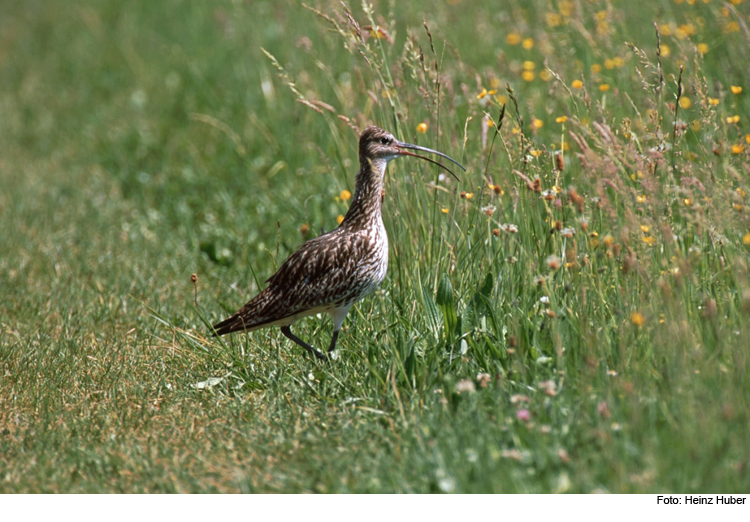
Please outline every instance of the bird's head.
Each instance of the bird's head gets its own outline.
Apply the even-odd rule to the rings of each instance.
[[[449,160],[465,170],[463,166],[452,158],[440,152],[428,148],[399,141],[390,133],[377,127],[371,126],[365,129],[360,137],[359,148],[360,163],[364,165],[369,163],[378,170],[384,169],[386,164],[391,160],[401,156],[414,156],[437,165],[449,172],[458,179],[451,170],[431,159],[410,151],[416,150],[435,154]]]

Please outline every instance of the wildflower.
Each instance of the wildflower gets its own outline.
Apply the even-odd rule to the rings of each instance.
[[[746,134],[745,136],[745,140],[747,144],[750,144],[750,134]]]
[[[342,190],[339,196],[339,198],[343,201],[348,201],[351,197],[352,195],[350,191],[345,189],[346,190]]]
[[[555,27],[559,26],[562,22],[562,17],[559,13],[553,12],[549,12],[545,14],[546,23],[551,27]]]
[[[597,410],[600,416],[604,418],[608,418],[611,414],[608,408],[606,401],[601,401],[597,406]]]
[[[743,90],[741,86],[735,86],[733,85],[730,87],[733,94],[738,94],[742,93],[742,89]]]
[[[532,117],[532,123],[533,127],[537,129],[541,128],[544,124],[544,122],[538,118]]]
[[[744,245],[746,245],[750,246],[750,232],[747,233],[742,236],[742,241]]]
[[[522,43],[522,47],[527,50],[533,49],[534,45],[534,40],[531,38],[525,38]]]
[[[581,89],[583,86],[583,82],[580,80],[574,80],[571,85],[574,89]]]
[[[459,194],[462,199],[466,199],[468,200],[473,198],[473,193],[463,191]]]
[[[691,198],[685,198],[683,201],[684,205],[687,206],[691,206],[693,202]]]
[[[504,194],[504,190],[498,185],[490,185],[490,189],[496,194],[498,195],[502,195]]]
[[[560,171],[564,170],[565,166],[565,164],[564,157],[562,151],[556,151],[554,155],[555,162],[555,166],[556,170]]]
[[[642,236],[642,241],[646,244],[650,246],[653,246],[656,242],[656,238],[652,236],[644,236],[643,238]]]
[[[490,205],[491,206],[486,206],[481,209],[483,213],[490,217],[494,214],[495,210],[495,207]]]
[[[742,188],[738,187],[736,190],[736,192],[740,197],[744,198],[746,194],[746,193]],[[750,143],[750,140],[747,142]],[[749,134],[748,136],[750,136]]]
[[[493,89],[488,91],[487,89],[483,88],[479,95],[477,95],[478,100],[479,99],[483,99],[485,96],[489,95],[493,95],[497,93],[497,89]]]
[[[561,264],[561,260],[558,256],[554,255],[547,256],[546,263],[548,267],[548,268],[552,270],[556,270],[560,268]]]
[[[742,144],[736,144],[732,145],[732,153],[735,154],[740,154],[745,151],[745,146]]]
[[[687,97],[684,96],[680,98],[679,106],[684,109],[688,109],[692,106],[692,101]]]
[[[555,199],[556,194],[553,189],[549,189],[542,192],[542,197],[546,200],[551,201]]]
[[[707,44],[703,43],[699,43],[697,46],[697,48],[698,52],[702,55],[704,55],[708,52],[709,48],[708,48]]]
[[[740,120],[740,116],[738,115],[734,115],[736,116],[730,116],[726,118],[726,123],[730,124],[734,123],[738,123]]]
[[[591,66],[591,72],[596,74],[602,71],[602,67],[600,64],[596,63]]]
[[[342,215],[338,215],[336,219],[337,219],[337,222],[340,226],[344,219],[344,216]]]
[[[521,41],[522,39],[520,34],[516,33],[509,33],[506,37],[506,42],[511,45],[518,45]]]
[[[697,132],[701,129],[701,125],[700,121],[696,120],[695,120],[691,122],[690,127],[692,131]]]
[[[531,149],[529,152],[532,157],[539,157],[542,153],[542,151],[537,149]]]
[[[533,283],[537,286],[540,286],[544,284],[545,280],[545,277],[543,276],[537,276],[533,279]]]
[[[491,375],[488,373],[478,373],[476,380],[480,385],[480,387],[487,387],[487,386],[491,379]]]
[[[555,121],[558,123],[565,123],[567,120],[567,116],[563,116],[565,115],[557,117]]]
[[[709,105],[714,106],[718,105],[720,101],[718,98],[713,98],[709,97],[708,100]]]
[[[423,123],[419,123],[416,130],[418,131],[416,132],[423,134],[427,132],[428,127],[427,123],[421,122]]]
[[[535,63],[532,61],[528,60],[523,62],[522,67],[524,70],[528,70],[530,71],[535,69]]]
[[[644,325],[645,323],[645,318],[641,313],[636,311],[631,314],[631,321],[634,325],[639,327]]]
[[[551,380],[547,380],[539,383],[538,386],[543,390],[546,395],[551,396],[556,396],[557,392],[556,390],[556,386],[555,382]]]
[[[663,43],[660,47],[661,55],[662,57],[666,57],[670,56],[671,52],[671,50],[669,46]]]
[[[476,387],[473,381],[469,379],[465,379],[460,381],[456,384],[455,390],[457,394],[466,393],[472,393],[476,391]]]
[[[518,229],[517,225],[513,224],[504,224],[500,226],[500,229],[504,232],[514,234],[518,232]]]
[[[624,66],[624,60],[620,57],[615,57],[613,60],[615,67],[620,68]]]
[[[600,84],[599,89],[600,91],[605,92],[609,90],[610,89],[610,85],[605,83],[604,84]]]
[[[516,412],[516,416],[519,421],[525,422],[529,422],[531,418],[529,410],[524,408]]]
[[[540,302],[543,304],[549,304],[549,297],[547,296],[543,296],[541,297],[540,298]]]
[[[561,230],[560,233],[563,237],[570,238],[574,236],[576,232],[574,227],[568,227]]]
[[[310,226],[307,224],[302,224],[300,228],[300,233],[304,236],[308,234],[310,229]]]
[[[441,212],[445,214],[449,213],[449,209],[444,207],[442,207],[441,210]]]
[[[519,394],[515,394],[510,397],[510,400],[511,404],[515,404],[520,402],[524,402],[526,403],[531,402],[531,400],[528,396]]]
[[[643,233],[648,233],[651,229],[652,228],[648,225],[641,225],[640,228]]]
[[[551,78],[551,76],[548,70],[542,70],[539,74],[540,79],[541,79],[544,81],[549,81]]]
[[[637,203],[643,204],[646,200],[646,196],[644,195],[638,195],[636,198]]]
[[[527,82],[530,82],[534,80],[535,76],[534,71],[524,70],[521,75],[522,79]]]
[[[609,376],[614,377],[618,375],[618,373],[614,370],[608,370],[607,373]]]
[[[499,228],[495,228],[491,230],[493,231],[492,232],[493,236],[497,237],[499,236],[501,232]]]

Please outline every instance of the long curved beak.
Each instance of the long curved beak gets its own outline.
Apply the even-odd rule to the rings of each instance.
[[[458,181],[461,181],[454,172],[438,162],[431,159],[403,149],[411,149],[435,154],[444,158],[452,162],[465,171],[466,170],[462,165],[452,158],[438,151],[424,147],[403,142],[397,141],[396,146],[399,150],[399,154],[404,155],[413,156],[425,160],[438,166],[447,171]]]

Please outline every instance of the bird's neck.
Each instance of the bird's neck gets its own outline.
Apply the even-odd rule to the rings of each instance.
[[[355,187],[351,205],[341,225],[353,228],[364,228],[377,223],[382,223],[381,212],[384,173],[388,160],[371,161],[366,158],[361,161],[360,169],[356,176]]]

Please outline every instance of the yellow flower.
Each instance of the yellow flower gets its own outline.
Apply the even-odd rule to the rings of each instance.
[[[346,190],[342,190],[339,196],[339,197],[342,201],[346,201],[350,199],[352,195],[350,191],[345,189]]]
[[[549,81],[551,77],[550,73],[546,70],[542,70],[541,72],[540,70],[539,77],[544,81]]]
[[[659,31],[660,31],[662,35],[667,36],[671,35],[672,31],[671,32],[671,27],[667,24],[663,24],[659,26]]]
[[[646,196],[644,195],[639,195],[636,197],[636,201],[639,203],[645,203],[646,200]]]
[[[750,245],[750,232],[743,235],[742,240],[744,245]]]
[[[444,207],[442,209],[441,207],[441,212],[445,214],[449,213],[449,209]]]
[[[521,35],[517,33],[509,33],[506,37],[506,42],[511,45],[518,45],[521,41]]]
[[[534,70],[535,68],[535,63],[532,61],[526,60],[528,61],[524,61],[522,66],[524,70]]]
[[[714,106],[718,105],[720,101],[718,98],[713,98],[709,97],[708,100],[709,105]]]
[[[743,198],[746,196],[746,192],[740,187],[739,186],[736,190],[736,192],[739,196]]]
[[[555,27],[559,26],[562,22],[562,16],[558,13],[552,12],[548,12],[545,16],[547,24],[551,27]]]
[[[593,73],[597,73],[601,72],[602,68],[602,67],[600,64],[596,63],[591,66],[591,70]]]
[[[521,76],[523,80],[527,82],[530,82],[534,80],[535,76],[534,72],[532,71],[524,70]]]
[[[745,146],[742,144],[736,144],[732,146],[732,153],[735,154],[740,154],[745,151]]]
[[[602,10],[595,13],[595,16],[596,20],[601,21],[605,20],[607,17],[607,12],[606,10]]]
[[[542,153],[542,151],[541,150],[531,149],[529,152],[532,156],[537,157],[541,155]]]
[[[643,233],[648,233],[651,229],[652,228],[648,225],[641,225],[640,228]]]
[[[634,325],[639,327],[645,324],[645,318],[641,313],[636,311],[631,314],[631,321]]]
[[[693,202],[692,201],[690,198],[685,198],[683,201],[683,202],[685,206],[689,206],[692,205]]]
[[[609,84],[605,84],[607,83],[603,84],[600,84],[599,89],[600,91],[605,92],[609,90],[610,88]]]
[[[608,58],[604,60],[604,66],[605,68],[610,70],[614,68],[615,66],[615,64],[613,60]]]
[[[567,121],[567,116],[558,116],[555,121],[558,123],[563,123]]]
[[[701,128],[701,124],[700,121],[696,120],[695,120],[691,122],[690,127],[694,132],[698,132]]]
[[[669,46],[663,43],[660,47],[661,51],[661,55],[662,57],[666,57],[670,56],[671,52],[671,50]]]
[[[417,127],[417,132],[423,134],[427,132],[428,127],[427,123],[421,122],[423,123],[419,123]]]
[[[574,80],[571,85],[574,89],[581,89],[583,86],[583,82],[580,80]]]
[[[736,116],[731,116],[726,118],[726,122],[729,124],[735,123],[739,123],[740,119],[740,116],[738,115],[734,115]]]
[[[344,216],[342,215],[338,215],[337,218],[337,222],[340,226],[343,221],[344,219]]]
[[[540,128],[544,125],[544,122],[542,120],[532,117],[532,124],[535,128],[539,129]]]
[[[684,96],[680,98],[680,102],[679,103],[681,108],[685,109],[689,109],[691,107],[692,103],[690,99],[690,98]]]
[[[533,49],[534,45],[534,40],[531,38],[525,38],[522,43],[522,47],[527,50]]]
[[[652,236],[643,236],[642,239],[642,241],[646,244],[650,246],[653,246],[656,242],[656,238]]]
[[[745,138],[746,143],[750,144],[750,134],[747,134],[746,133]]]
[[[709,49],[706,43],[700,43],[697,45],[697,49],[700,54],[705,55],[708,51]]]
[[[620,68],[624,66],[624,60],[620,57],[615,57],[613,60],[615,67]]]
[[[742,91],[743,90],[741,86],[736,86],[732,85],[731,88],[732,93],[735,94],[740,94]]]

